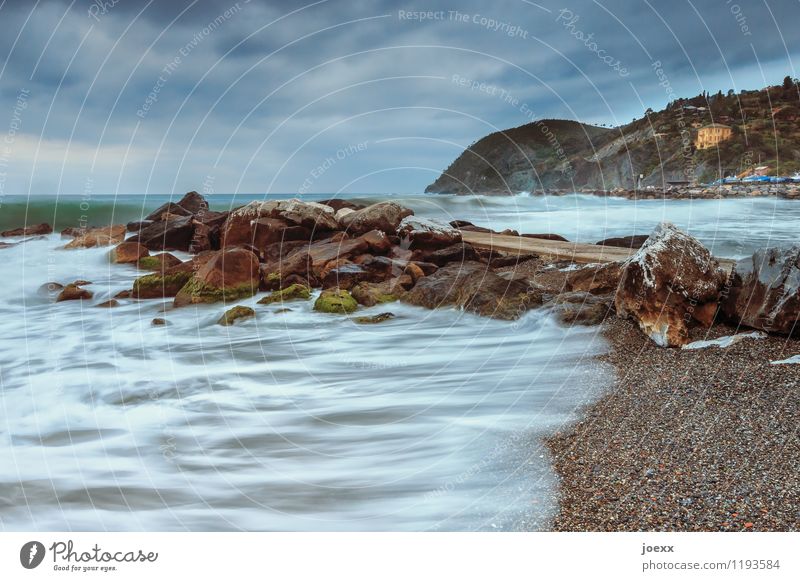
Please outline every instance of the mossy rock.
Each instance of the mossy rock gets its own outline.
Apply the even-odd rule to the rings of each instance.
[[[311,293],[311,289],[305,285],[299,284],[293,284],[282,290],[275,291],[259,300],[257,304],[264,304],[266,305],[278,302],[285,302],[293,300],[306,300],[310,299]]]
[[[242,319],[251,318],[255,316],[255,312],[252,308],[243,306],[235,306],[224,313],[217,323],[224,326],[229,326],[233,325],[235,321]]]
[[[192,272],[177,272],[169,274],[151,274],[140,277],[135,280],[132,291],[133,298],[159,298],[175,296],[187,283],[192,276]]]
[[[371,316],[366,316],[356,317],[352,320],[358,324],[375,324],[380,323],[386,321],[395,317],[394,313],[386,312]]]
[[[208,285],[192,277],[186,283],[175,296],[175,306],[182,306],[190,304],[225,302],[231,302],[252,296],[258,291],[257,286],[247,283],[236,286],[224,287],[221,288]]]
[[[327,313],[348,314],[353,312],[358,308],[358,304],[349,292],[345,290],[328,290],[322,292],[315,302],[314,306],[314,310]]]

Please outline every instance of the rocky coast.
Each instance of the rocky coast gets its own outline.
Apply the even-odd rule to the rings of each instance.
[[[40,281],[53,302],[77,301],[104,309],[154,299],[165,301],[164,311],[152,324],[169,326],[172,310],[215,304],[214,320],[223,327],[238,326],[277,304],[312,301],[314,310],[363,324],[384,324],[393,319],[391,303],[398,301],[430,309],[447,307],[501,320],[515,320],[531,309],[548,309],[565,325],[601,325],[612,350],[603,359],[617,370],[617,383],[573,428],[548,440],[561,481],[561,511],[553,525],[560,530],[788,530],[797,527],[800,448],[797,435],[798,397],[792,357],[800,353],[796,325],[800,312],[800,247],[766,248],[739,262],[719,261],[696,239],[667,222],[648,233],[597,241],[598,256],[616,256],[593,264],[546,253],[547,246],[571,244],[556,233],[495,232],[461,220],[444,223],[414,215],[412,210],[390,200],[368,205],[331,199],[320,203],[291,200],[255,201],[228,211],[212,211],[203,197],[192,191],[177,202],[169,202],[135,223],[65,230],[63,251],[108,247],[108,262],[141,270],[131,287],[108,300],[95,299],[90,280]],[[467,233],[540,240],[543,250],[521,254],[469,243]],[[47,224],[14,230],[16,236],[47,233]],[[382,311],[364,318],[359,310],[378,306]],[[263,294],[257,303],[247,306],[235,303]],[[698,341],[737,336],[708,346]]]

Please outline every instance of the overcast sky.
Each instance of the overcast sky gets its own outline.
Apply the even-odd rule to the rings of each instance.
[[[618,125],[641,115],[647,107],[662,108],[671,98],[728,89],[759,88],[797,74],[795,61],[800,38],[799,0],[714,0],[692,1],[621,0],[404,2],[353,0],[323,0],[313,3],[252,0],[78,0],[0,1],[0,194],[181,193],[193,189],[210,193],[420,192],[469,144],[488,133],[543,118],[567,118],[589,123]],[[660,61],[664,73],[659,77],[652,63]],[[422,20],[412,13],[436,10]]]

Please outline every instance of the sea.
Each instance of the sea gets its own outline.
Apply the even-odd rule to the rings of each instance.
[[[433,531],[492,531],[547,530],[559,506],[559,484],[543,439],[568,428],[612,385],[614,372],[596,359],[609,348],[596,327],[562,325],[544,308],[511,322],[481,318],[456,309],[429,310],[397,303],[360,310],[359,314],[393,313],[396,317],[377,325],[357,325],[347,316],[314,313],[311,301],[267,306],[255,304],[260,295],[236,303],[255,307],[257,317],[226,328],[215,323],[229,303],[172,309],[170,300],[123,300],[118,308],[105,309],[94,306],[130,286],[140,273],[134,266],[109,264],[107,248],[66,250],[58,231],[69,226],[133,222],[176,195],[64,196],[5,196],[0,201],[0,230],[43,222],[53,224],[56,233],[0,249],[0,531]],[[446,221],[458,219],[497,230],[511,228],[523,233],[556,233],[579,243],[649,232],[661,221],[669,220],[701,240],[719,257],[742,259],[759,247],[794,243],[800,227],[800,205],[771,198],[636,201],[585,195],[501,197],[391,194],[301,195],[312,202],[339,196],[364,204],[390,199],[412,208],[419,215]],[[91,281],[92,300],[55,303],[47,282],[67,283],[80,279]],[[250,201],[293,196],[209,195],[211,209],[231,209]],[[156,316],[167,321],[165,326],[151,325]]]

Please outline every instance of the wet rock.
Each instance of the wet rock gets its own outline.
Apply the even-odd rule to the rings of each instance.
[[[33,236],[34,235],[46,235],[52,233],[53,231],[52,227],[46,223],[28,226],[0,232],[0,236],[5,237]]]
[[[560,321],[568,325],[576,324],[589,325],[596,325],[602,323],[613,311],[614,298],[610,295],[600,296],[586,292],[573,292],[559,295],[553,300],[554,309]]]
[[[306,300],[310,299],[311,293],[311,289],[307,286],[300,284],[292,284],[284,289],[275,291],[259,300],[257,304],[262,304],[266,305],[280,302],[281,303],[296,300]]]
[[[203,210],[208,210],[208,204],[204,197],[195,191],[185,194],[181,200],[176,203],[170,202],[164,204],[149,214],[145,219],[147,221],[164,221],[170,218],[184,217],[194,215]]]
[[[177,272],[163,272],[150,274],[137,278],[134,282],[133,288],[130,292],[132,298],[144,299],[174,297],[189,281],[192,277],[192,272],[179,271]]]
[[[419,250],[414,252],[414,261],[431,263],[439,267],[444,266],[452,262],[457,262],[480,261],[480,256],[473,247],[469,244],[461,242],[432,252]]]
[[[221,249],[222,228],[228,216],[228,212],[214,212],[207,210],[200,210],[202,211],[192,217],[192,224],[194,228],[192,239],[189,248],[189,252],[196,253],[206,251],[217,250]]]
[[[201,303],[211,303],[221,301],[232,301],[251,296],[257,292],[259,287],[259,265],[257,257],[250,251],[239,248],[217,251],[191,278],[175,297],[174,303],[175,307]]]
[[[216,323],[223,326],[231,326],[238,320],[248,319],[256,316],[253,308],[242,306],[235,306],[225,312],[221,318]]]
[[[323,289],[336,288],[349,289],[360,282],[381,282],[392,277],[394,264],[392,260],[386,257],[368,255],[357,264],[347,261],[341,262],[337,261],[328,263],[320,274]]]
[[[619,284],[622,274],[623,264],[619,262],[611,262],[603,264],[590,264],[569,273],[566,278],[566,288],[571,291],[576,291],[589,292],[595,294],[606,294],[615,292]]]
[[[649,236],[647,235],[632,235],[632,236],[608,238],[594,243],[599,246],[608,246],[638,249],[642,246]]]
[[[397,301],[406,291],[398,278],[380,283],[360,283],[354,286],[350,291],[353,298],[360,304],[367,307]]]
[[[119,292],[112,298],[119,299],[127,299],[132,298],[133,295],[132,290],[124,290]]]
[[[125,225],[112,225],[112,226],[93,228],[83,230],[81,234],[76,237],[65,246],[65,249],[88,248],[118,244],[124,241],[126,230]]]
[[[413,216],[407,216],[401,222],[397,229],[397,234],[406,242],[411,249],[424,248],[432,249],[443,248],[461,242],[462,238],[461,231],[447,224],[421,217]]]
[[[338,199],[329,199],[318,202],[322,204],[329,206],[336,212],[342,209],[348,209],[353,211],[362,209],[366,207],[365,205],[353,202],[348,200]]]
[[[537,233],[533,234],[522,234],[519,236],[526,238],[547,240],[568,242],[568,239],[562,236],[557,234],[547,233]]]
[[[96,305],[96,307],[101,308],[112,308],[117,307],[121,304],[115,299],[111,299],[106,301],[105,301]]]
[[[66,285],[56,298],[56,302],[60,302],[74,300],[87,300],[93,298],[93,293],[80,287],[82,286],[74,283]]]
[[[508,320],[516,319],[533,306],[542,304],[542,292],[517,279],[507,280],[488,269],[486,264],[471,261],[460,264],[450,264],[423,278],[404,296],[403,300],[412,304],[432,309],[438,307],[455,306],[479,315]]]
[[[123,242],[110,251],[109,256],[111,262],[117,264],[124,264],[137,263],[140,259],[149,255],[148,249],[144,246],[136,242]]]
[[[84,234],[87,228],[75,227],[67,227],[62,230],[60,234],[62,238],[75,238]]]
[[[315,302],[313,310],[326,313],[347,314],[354,312],[358,307],[358,303],[347,290],[326,290],[322,292]]]
[[[126,224],[126,228],[128,232],[139,232],[144,229],[153,224],[154,220],[143,220],[137,221],[130,222]],[[62,236],[64,236],[67,230],[74,230],[72,229],[68,229],[62,232]]]
[[[765,331],[787,335],[800,335],[800,254],[800,246],[796,245],[790,247],[761,249],[757,251],[749,258],[739,261],[735,266],[729,280],[722,305],[722,309],[726,316],[747,326]]]
[[[161,253],[151,256],[145,256],[139,259],[137,263],[138,268],[143,270],[160,271],[164,271],[183,263],[180,259],[169,253]]]
[[[277,208],[277,201],[269,201],[261,202],[255,201],[247,204],[230,212],[222,231],[222,247],[224,248],[241,244],[252,244],[254,239],[255,230],[254,223],[263,218],[271,218],[273,210]],[[268,228],[268,223],[263,227]]]
[[[194,233],[194,225],[192,216],[185,216],[167,220],[157,221],[143,229],[137,234],[129,239],[130,242],[137,242],[154,251],[169,250],[188,251],[190,247]]]
[[[310,202],[306,202],[296,199],[280,201],[273,213],[284,220],[290,223],[305,227],[310,230],[320,230],[324,231],[335,230],[340,226],[335,217],[335,212],[331,206]]]
[[[680,346],[688,342],[688,330],[695,320],[693,313],[698,307],[717,302],[726,279],[726,275],[709,251],[698,241],[667,222],[658,225],[640,250],[623,264],[623,271],[615,301],[616,310],[619,315],[635,320],[643,332],[660,346]]]
[[[379,202],[341,217],[339,224],[351,235],[361,235],[373,230],[379,230],[387,234],[395,234],[403,218],[413,215],[413,211],[394,202]]]
[[[154,318],[151,323],[154,326],[163,326],[167,325],[167,321],[165,319],[161,318]]]
[[[370,252],[374,254],[381,255],[388,253],[392,249],[392,244],[387,235],[383,232],[379,230],[371,230],[360,237],[367,245]]]
[[[377,324],[391,319],[396,316],[390,312],[386,312],[371,316],[362,316],[353,318],[353,321],[358,324]]]

